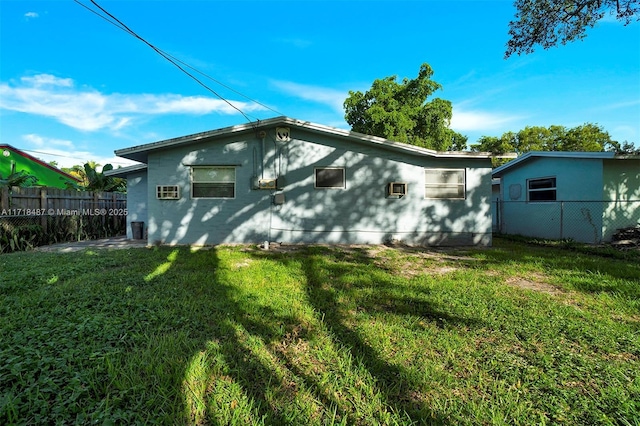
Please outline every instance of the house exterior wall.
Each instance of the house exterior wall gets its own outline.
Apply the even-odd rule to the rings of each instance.
[[[147,195],[148,191],[147,186],[147,175],[146,170],[132,173],[127,176],[127,209],[126,228],[127,238],[132,239],[133,237],[131,222],[139,221],[144,222],[145,228],[148,224],[147,213]]]
[[[603,164],[603,190],[602,199],[610,202],[604,204],[603,219],[603,237],[604,241],[610,241],[616,229],[640,225],[640,159],[615,159],[613,160],[605,160]]]
[[[503,174],[501,184],[501,197],[503,201],[501,211],[501,232],[508,234],[515,234],[548,239],[572,239],[583,242],[599,242],[602,238],[602,210],[603,164],[601,159],[587,159],[542,157],[533,159]],[[528,179],[556,177],[557,202],[528,202]],[[563,204],[559,201],[569,201]]]
[[[351,140],[293,127],[290,142],[276,142],[274,129],[268,130],[264,141],[252,133],[243,133],[216,140],[180,146],[148,154],[148,239],[149,243],[180,244],[258,243],[264,241],[292,243],[380,243],[390,240],[400,240],[410,244],[431,245],[454,244],[491,245],[491,164],[489,159],[426,157],[355,142]],[[206,199],[191,197],[190,168],[196,165],[236,166],[236,191],[234,199]],[[424,197],[424,168],[464,168],[466,176],[466,200],[431,200]],[[346,176],[346,189],[314,189],[314,167],[344,167]],[[180,200],[158,200],[155,196],[156,185],[180,185],[181,194]],[[263,176],[267,178],[278,178],[284,183],[279,191],[253,189],[253,180]],[[408,183],[408,194],[401,198],[386,197],[387,183],[395,181]],[[272,203],[275,192],[284,194],[285,202],[279,205]]]

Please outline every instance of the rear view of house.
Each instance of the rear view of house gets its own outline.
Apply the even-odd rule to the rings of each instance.
[[[500,232],[549,239],[571,239],[579,242],[597,243],[610,241],[617,229],[640,225],[640,156],[616,156],[611,152],[530,152],[492,171],[493,178],[499,179],[499,194],[494,223]]]
[[[259,243],[265,241],[289,243],[380,243],[395,240],[415,245],[491,245],[490,199],[491,193],[491,161],[488,153],[442,153],[366,135],[284,117],[265,120],[118,150],[116,155],[138,161],[140,165],[111,171],[107,174],[126,177],[128,182],[128,222],[145,222],[149,243],[182,244]]]

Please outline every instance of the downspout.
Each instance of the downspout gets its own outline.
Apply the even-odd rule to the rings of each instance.
[[[262,152],[261,171],[261,178],[264,179],[265,164],[266,158],[265,144],[266,132],[263,131],[259,133],[260,138],[261,136],[262,146]]]
[[[273,138],[274,148],[273,165],[274,173],[273,178],[278,178],[278,172],[276,163],[277,161],[278,156],[277,141],[274,139]]]

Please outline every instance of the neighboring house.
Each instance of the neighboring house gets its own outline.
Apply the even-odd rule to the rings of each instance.
[[[67,188],[67,183],[72,184],[78,184],[81,180],[26,153],[7,144],[0,144],[0,176],[5,179],[14,172],[19,172],[23,171],[38,178],[37,185],[49,187],[62,188]]]
[[[117,155],[143,164],[110,171],[105,175],[127,177],[128,222],[144,222],[150,243],[179,244],[259,243],[263,242],[376,244],[395,240],[414,245],[490,245],[492,240],[490,204],[491,190],[491,157],[485,153],[438,152],[357,133],[284,117],[269,119],[114,151]],[[128,225],[129,238],[133,233]]]
[[[609,242],[617,229],[638,225],[640,221],[640,156],[616,156],[610,152],[530,152],[493,170],[492,177],[500,179],[498,196],[494,191],[494,202],[498,200],[494,223],[500,232],[549,239],[571,239],[579,242],[594,243]]]

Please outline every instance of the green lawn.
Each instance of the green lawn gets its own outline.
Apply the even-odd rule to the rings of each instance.
[[[379,246],[347,248],[307,247],[294,250],[265,252],[249,247],[218,247],[200,251],[170,247],[61,254],[34,252],[0,255],[0,424],[308,424],[605,424],[640,425],[640,256],[580,251],[571,246],[546,247],[495,238],[493,249],[417,250]]]

